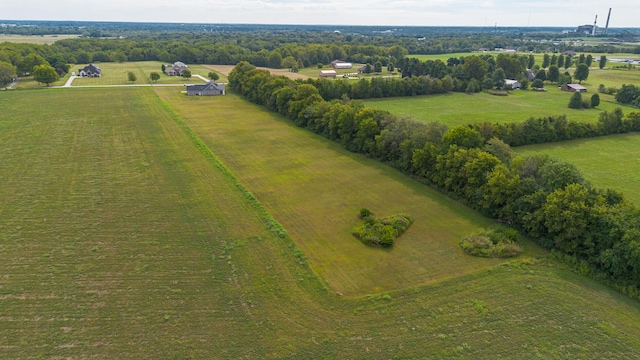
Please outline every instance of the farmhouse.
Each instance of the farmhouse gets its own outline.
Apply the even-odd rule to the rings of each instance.
[[[187,95],[192,96],[208,96],[221,95],[225,95],[225,89],[224,85],[219,84],[212,81],[205,84],[187,85],[186,86]]]
[[[179,62],[175,62],[172,66],[167,66],[165,70],[165,74],[169,76],[182,76],[183,72],[188,69],[187,65],[183,63],[178,61]]]
[[[79,76],[84,77],[101,77],[102,72],[98,65],[94,64],[90,64],[85,67],[84,68],[79,70]]]
[[[561,86],[561,90],[565,91],[574,92],[586,92],[587,90],[586,88],[579,84],[566,84]]]
[[[505,87],[513,89],[520,89],[521,85],[521,84],[519,81],[511,79],[505,79]]]
[[[321,70],[319,74],[319,77],[336,77],[337,75],[336,71],[334,70]]]
[[[335,69],[350,69],[353,67],[351,63],[346,62],[339,60],[335,60],[331,62],[331,67]]]

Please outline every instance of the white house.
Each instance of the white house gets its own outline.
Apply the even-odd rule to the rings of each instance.
[[[319,77],[336,77],[337,75],[336,71],[334,70],[321,70],[319,74]]]

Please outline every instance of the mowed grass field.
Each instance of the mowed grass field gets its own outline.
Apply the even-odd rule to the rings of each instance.
[[[632,133],[587,139],[583,139],[556,143],[526,146],[513,148],[518,154],[529,155],[540,153],[545,153],[569,162],[575,164],[592,184],[600,188],[611,188],[622,192],[626,197],[637,205],[640,205],[640,163],[640,156],[638,152],[640,148],[640,134]]]
[[[640,351],[640,304],[594,282],[561,269],[541,256],[538,261],[529,255],[512,262],[432,284],[361,297],[341,297],[328,290],[308,267],[290,239],[279,237],[267,214],[197,137],[150,88],[107,88],[99,89],[59,89],[0,93],[3,111],[0,115],[0,180],[0,259],[0,346],[3,358],[194,359],[264,358],[269,359],[343,358],[356,359],[389,358],[495,359],[500,358],[634,358]],[[258,116],[253,107],[245,107],[245,116]],[[446,254],[432,254],[423,261],[432,262]],[[210,109],[210,121],[224,120]]]
[[[399,116],[404,116],[427,122],[437,121],[452,126],[481,122],[501,123],[508,122],[522,122],[531,117],[539,117],[565,114],[569,120],[596,123],[601,111],[611,111],[622,105],[616,104],[613,96],[600,93],[601,103],[598,108],[577,110],[568,108],[568,103],[572,94],[550,86],[547,92],[540,92],[525,90],[510,91],[509,96],[497,96],[484,92],[469,95],[464,93],[453,93],[411,97],[365,100],[366,106],[385,110]],[[589,99],[597,87],[591,87],[591,91],[583,94],[583,98]]]
[[[102,71],[102,76],[94,78],[75,78],[71,86],[129,85],[130,84],[152,84],[150,77],[150,72],[156,72],[161,76],[156,84],[194,84],[205,83],[201,78],[193,76],[189,79],[175,76],[168,76],[163,73],[161,68],[162,62],[149,61],[147,62],[127,62],[119,63],[115,62],[99,63],[98,65]],[[197,74],[207,78],[209,70],[203,65],[190,65],[193,74]],[[87,64],[73,65],[70,71],[75,71],[77,75],[80,70]],[[136,76],[137,80],[133,83],[128,80],[128,72],[133,72]]]
[[[376,292],[394,290],[473,272],[498,264],[500,260],[486,260],[467,256],[457,247],[462,236],[496,224],[441,194],[377,162],[343,150],[338,144],[293,126],[287,121],[232,94],[222,97],[186,97],[171,89],[157,89],[164,101],[170,104],[184,120],[283,225],[308,257],[312,268],[327,281],[331,289],[343,295],[360,295]],[[359,224],[358,213],[364,206],[380,216],[407,213],[415,217],[415,222],[392,249],[385,250],[365,246],[351,234],[352,228]]]
[[[78,35],[62,34],[54,35],[28,35],[6,34],[0,34],[0,43],[4,42],[17,43],[42,44],[52,44],[59,40],[77,38],[80,36]]]

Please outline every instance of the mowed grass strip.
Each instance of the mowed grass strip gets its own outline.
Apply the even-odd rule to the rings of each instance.
[[[420,121],[430,122],[437,121],[452,126],[481,122],[499,123],[512,122],[522,122],[531,117],[539,117],[559,115],[565,114],[569,120],[595,123],[602,111],[611,111],[620,105],[614,103],[614,98],[610,95],[600,94],[601,102],[599,108],[574,110],[567,107],[572,94],[550,86],[547,92],[539,92],[527,90],[517,90],[510,92],[508,96],[497,96],[484,92],[469,95],[464,93],[453,93],[423,96],[382,99],[371,99],[365,101],[366,106],[379,109],[386,110],[396,115],[410,117]],[[597,91],[597,85],[590,88],[590,92],[583,94],[583,99],[589,100],[590,96]]]
[[[574,140],[557,143],[534,145],[513,148],[517,153],[523,155],[531,155],[541,153],[545,153],[569,162],[575,164],[589,181],[598,188],[611,188],[622,192],[626,197],[637,205],[640,205],[640,194],[638,190],[640,186],[640,156],[637,151],[640,147],[640,134],[633,133],[586,139]]]
[[[383,291],[432,282],[453,276],[457,276],[497,264],[501,260],[489,260],[470,257],[464,254],[457,245],[462,236],[495,223],[468,208],[376,161],[343,150],[338,144],[296,127],[284,119],[232,94],[222,97],[186,97],[171,89],[157,89],[158,93],[198,135],[285,228],[309,258],[312,266],[337,293],[353,295]],[[391,250],[367,247],[351,235],[352,228],[361,222],[356,215],[363,206],[380,216],[407,213],[415,218],[414,224],[396,243]]]

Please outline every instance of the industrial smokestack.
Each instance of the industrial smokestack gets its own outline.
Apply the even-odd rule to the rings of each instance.
[[[606,35],[608,33],[608,29],[609,23],[611,12],[611,8],[610,8],[608,13],[607,22],[606,20],[606,25],[604,33]]]
[[[595,36],[596,29],[597,19],[597,14],[595,17],[594,24],[592,30],[592,34],[590,35]]]

